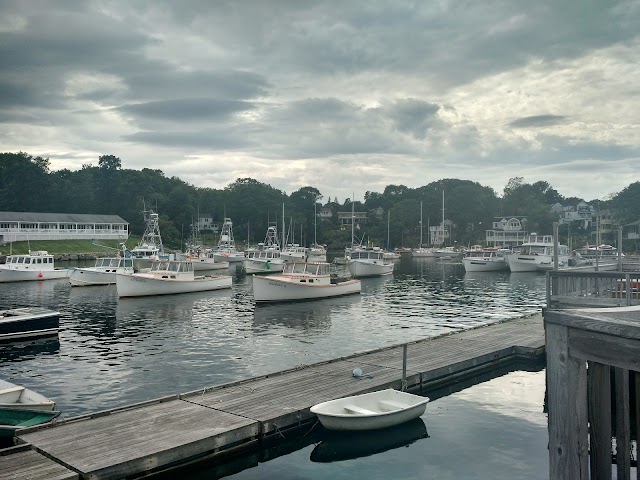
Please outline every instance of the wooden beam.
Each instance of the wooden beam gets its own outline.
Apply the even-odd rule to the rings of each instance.
[[[549,414],[549,480],[573,479],[578,480],[587,480],[589,476],[588,468],[587,409],[587,392],[586,365],[584,361],[569,356],[568,339],[568,327],[561,325],[547,324],[546,328],[548,396]]]
[[[592,479],[605,480],[612,480],[612,466],[611,443],[612,434],[611,421],[611,399],[610,366],[589,361],[588,368],[588,413],[590,428],[590,469]]]
[[[630,480],[630,427],[629,392],[629,370],[621,368],[615,368],[616,426],[616,452],[617,474],[617,480]]]

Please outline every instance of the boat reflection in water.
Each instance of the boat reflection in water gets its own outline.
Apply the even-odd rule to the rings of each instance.
[[[314,462],[326,463],[353,459],[373,455],[397,448],[408,446],[418,440],[429,437],[425,424],[421,418],[417,418],[397,426],[375,431],[347,432],[327,431],[326,436],[313,450],[310,455],[310,460]]]
[[[361,302],[361,297],[356,294],[351,296],[339,297],[309,301],[301,301],[288,303],[266,304],[255,305],[254,314],[254,326],[259,328],[272,325],[281,326],[302,330],[321,329],[328,329],[331,325],[331,319],[342,310],[346,311]]]

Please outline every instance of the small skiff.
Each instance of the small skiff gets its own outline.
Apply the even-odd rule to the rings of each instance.
[[[55,402],[41,394],[34,391],[7,381],[0,379],[0,408],[10,408],[15,410],[20,409],[44,411],[52,411],[55,407]]]
[[[430,398],[390,389],[342,398],[321,403],[311,407],[310,411],[318,416],[319,420],[326,429],[333,430],[355,431],[380,429],[395,426],[419,417],[424,413]]]
[[[62,412],[58,411],[27,410],[25,409],[0,408],[0,438],[14,437],[20,429],[36,425],[44,424],[52,421]]]

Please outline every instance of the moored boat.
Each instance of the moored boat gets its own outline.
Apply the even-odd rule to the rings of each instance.
[[[95,265],[91,267],[76,268],[72,270],[68,280],[72,286],[82,286],[103,285],[116,284],[116,273],[127,274],[134,273],[133,258],[121,256],[119,257],[104,257],[96,259]]]
[[[316,415],[324,427],[330,430],[340,430],[351,431],[380,429],[394,426],[420,417],[425,411],[429,398],[391,389],[386,389],[379,391],[327,401],[313,406],[310,411]]]
[[[161,259],[165,256],[159,225],[159,215],[151,210],[144,210],[145,230],[139,244],[129,252],[135,257],[134,264],[136,268],[148,268],[153,261]]]
[[[369,248],[357,247],[351,251],[348,263],[348,268],[353,277],[362,277],[379,276],[391,274],[394,269],[394,263],[384,260],[384,252],[378,247]]]
[[[280,247],[278,243],[276,226],[274,225],[268,227],[264,242],[258,244],[257,248],[249,250],[243,264],[246,273],[277,273],[283,271],[285,262],[280,255]]]
[[[285,265],[283,273],[265,277],[253,276],[253,291],[255,303],[304,300],[326,298],[361,293],[361,280],[349,279],[339,279],[330,275],[330,264],[324,262],[293,262]]]
[[[327,251],[325,245],[314,244],[308,249],[307,256],[307,262],[327,262]]]
[[[0,311],[0,342],[5,341],[12,341],[24,338],[32,338],[58,335],[60,314],[59,312],[40,307],[25,307]]]
[[[233,234],[233,224],[230,218],[225,218],[224,220],[220,237],[217,247],[213,252],[216,261],[233,263],[245,261],[245,252],[237,250]]]
[[[499,250],[493,247],[492,249],[472,250],[462,259],[463,264],[466,272],[497,271],[508,270],[508,266],[505,258]]]
[[[171,260],[169,261],[154,261],[149,272],[141,272],[128,275],[122,274],[117,274],[116,279],[117,292],[119,297],[131,297],[157,295],[185,293],[207,291],[228,288],[232,287],[232,277],[225,275],[203,276],[195,276],[192,263],[188,261],[181,261]]]
[[[67,278],[71,271],[67,268],[57,268],[54,264],[54,257],[46,251],[31,251],[27,254],[23,255],[8,255],[4,264],[0,264],[0,282],[36,281]]]
[[[24,409],[4,408],[0,407],[0,437],[6,438],[15,436],[20,429],[28,427],[52,422],[62,412],[51,410],[52,411],[32,410]]]
[[[24,409],[29,410],[50,411],[55,408],[55,401],[48,398],[43,395],[22,386],[0,379],[0,408]]]
[[[554,240],[552,235],[539,235],[532,233],[527,241],[520,246],[518,252],[506,255],[508,265],[511,272],[525,272],[538,271],[540,265],[552,265],[554,261]],[[563,264],[567,264],[570,256],[568,246],[559,244],[558,247],[558,261]]]

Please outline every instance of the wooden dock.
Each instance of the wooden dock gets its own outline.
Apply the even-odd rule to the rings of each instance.
[[[292,369],[272,374],[61,421],[52,427],[42,428],[33,427],[22,432],[17,441],[25,444],[19,452],[0,456],[0,479],[50,479],[52,466],[63,469],[58,478],[115,479],[162,471],[202,458],[210,458],[255,447],[263,440],[277,440],[280,433],[304,426],[306,432],[317,420],[309,411],[311,405],[336,398],[387,388],[402,388],[403,344]],[[440,387],[520,358],[537,358],[544,354],[545,346],[542,314],[465,330],[407,344],[406,386],[408,390]],[[36,462],[25,462],[24,454],[39,457],[42,470],[35,469]],[[357,379],[351,374],[356,367],[362,370],[363,376]]]

